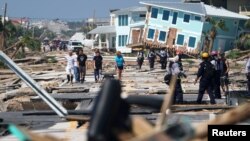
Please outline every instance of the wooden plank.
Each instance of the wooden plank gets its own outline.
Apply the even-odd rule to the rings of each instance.
[[[207,137],[208,133],[208,125],[226,125],[235,124],[241,122],[250,118],[250,103],[248,103],[236,108],[231,110],[220,116],[216,117],[216,118],[209,121],[204,122],[199,124],[195,127],[195,138],[199,138],[203,139],[203,138]]]
[[[142,117],[136,116],[137,117],[133,117],[132,120],[132,132],[133,132],[135,136],[144,136],[146,134],[151,133],[154,129],[152,125]]]

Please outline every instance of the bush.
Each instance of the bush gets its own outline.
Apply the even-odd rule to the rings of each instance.
[[[244,49],[248,50],[249,48],[250,50],[250,38],[249,38],[245,40],[244,45]]]
[[[239,50],[232,50],[228,53],[227,58],[230,59],[235,59],[239,57],[240,57],[240,53]]]
[[[40,51],[41,49],[41,42],[39,40],[31,38],[29,35],[27,35],[22,38],[22,43],[30,49],[30,50],[35,51]]]
[[[25,57],[25,53],[20,51],[16,54],[15,58],[18,59],[26,58]]]

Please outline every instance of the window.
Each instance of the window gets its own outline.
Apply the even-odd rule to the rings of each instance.
[[[184,16],[183,21],[187,23],[189,23],[190,19],[190,15],[184,14]]]
[[[166,37],[166,32],[165,31],[160,31],[159,40],[160,41],[165,41]]]
[[[195,16],[194,20],[195,19],[197,21],[201,21],[201,17],[199,16]]]
[[[195,37],[189,37],[188,47],[189,45],[189,47],[193,47],[194,48],[195,47],[196,39]]]
[[[129,36],[125,35],[119,35],[118,38],[118,46],[125,46],[127,42],[127,37]]]
[[[178,46],[179,45],[183,45],[184,43],[184,35],[178,34],[177,41]]]
[[[146,17],[146,14],[140,14],[139,17]]]
[[[152,18],[157,18],[158,14],[158,9],[157,8],[152,8],[151,17]]]
[[[118,25],[121,26],[127,26],[128,24],[128,15],[119,15],[118,18]]]
[[[177,22],[178,13],[176,12],[174,12],[173,15],[172,24],[176,24]]]
[[[170,11],[164,10],[163,11],[163,15],[162,20],[164,20],[168,21],[169,19]]]
[[[149,39],[153,39],[154,37],[155,30],[153,29],[149,29],[148,33],[148,37]]]

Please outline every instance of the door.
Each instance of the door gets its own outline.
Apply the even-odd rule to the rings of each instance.
[[[177,22],[178,12],[174,12],[173,15],[172,24],[176,24]]]
[[[132,44],[140,43],[139,42],[140,30],[132,30]]]
[[[112,48],[115,48],[116,44],[116,37],[112,37],[111,41],[112,45]]]
[[[170,47],[172,47],[175,43],[176,36],[177,30],[176,28],[169,28],[169,30],[167,38],[167,45]]]

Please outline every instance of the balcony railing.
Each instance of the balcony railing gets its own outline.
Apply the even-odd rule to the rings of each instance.
[[[132,17],[131,20],[131,24],[137,23],[145,21],[145,17]]]
[[[239,8],[239,13],[245,15],[250,16],[250,5],[240,5]]]

